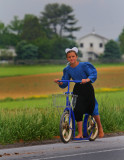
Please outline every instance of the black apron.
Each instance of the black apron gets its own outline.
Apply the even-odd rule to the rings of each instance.
[[[91,115],[92,115],[93,111],[94,111],[95,103],[95,96],[94,89],[91,83],[89,82],[84,84],[76,83],[73,89],[73,93],[74,95],[78,95],[75,108],[74,107],[74,112],[76,121],[82,121],[83,115],[83,114],[87,113]]]

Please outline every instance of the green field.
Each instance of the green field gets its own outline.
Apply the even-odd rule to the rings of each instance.
[[[2,107],[2,109],[6,108],[7,109],[16,109],[20,108],[18,109],[29,108],[48,108],[52,106],[52,97],[50,96],[45,98],[40,98],[24,99],[19,99],[15,100],[8,98],[0,101],[0,110]],[[102,108],[101,106],[104,101],[109,101],[109,106],[122,106],[123,109],[124,105],[124,91],[119,91],[115,92],[104,92],[96,93],[96,99],[98,100],[99,104],[100,107]]]
[[[0,66],[0,77],[4,77],[15,76],[30,75],[40,74],[44,73],[48,73],[61,72],[65,66],[66,65],[42,65],[28,66],[24,65],[26,66],[12,66],[6,65],[4,66]]]
[[[18,76],[27,75],[33,75],[38,74],[47,73],[62,72],[64,67],[66,66],[66,64],[64,65],[33,65],[31,66],[27,65],[29,66],[25,65],[0,65],[0,77]],[[114,64],[100,64],[94,63],[94,66],[97,67],[110,67],[115,66],[113,67],[118,66],[116,67],[120,66],[124,66],[124,63]]]
[[[9,110],[14,109],[20,109],[31,108],[29,109],[34,108],[43,108],[47,107],[45,108],[51,107],[52,99],[51,97],[47,98],[41,98],[25,99],[19,99],[15,100],[8,98],[4,99],[6,100],[1,100],[0,103],[0,110],[1,108],[4,109],[11,109]]]

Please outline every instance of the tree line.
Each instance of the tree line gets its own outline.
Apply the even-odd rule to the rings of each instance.
[[[71,48],[74,46],[77,46],[73,33],[78,31],[82,28],[80,26],[76,26],[78,21],[75,17],[72,7],[64,4],[52,3],[54,4],[47,4],[44,9],[45,10],[41,12],[39,17],[35,15],[31,14],[26,14],[23,19],[19,19],[18,16],[14,16],[12,21],[7,26],[2,22],[0,22],[0,48],[8,48],[9,46],[13,46],[16,50],[16,54],[17,54],[16,58],[17,60],[32,59],[32,60],[37,59],[65,59],[64,49],[68,47]],[[122,54],[124,54],[124,29],[123,29],[119,36],[117,41],[111,40],[105,45],[105,49],[104,54],[99,57],[101,59],[120,59]],[[7,55],[4,52],[4,56]],[[81,55],[79,52],[79,56]]]
[[[123,57],[121,56],[124,55],[124,29],[123,27],[122,31],[118,37],[118,39],[116,41],[112,40],[110,40],[106,43],[104,53],[101,55],[100,55],[99,59],[103,61],[114,61],[119,60]]]
[[[16,52],[17,54],[16,59],[61,59],[65,58],[65,56],[63,50],[68,47],[78,46],[77,45],[75,41],[75,37],[73,35],[74,32],[79,31],[81,27],[77,27],[76,25],[78,21],[76,20],[72,7],[69,6],[64,4],[52,3],[54,4],[50,4],[46,5],[43,12],[41,12],[39,17],[35,15],[30,14],[26,14],[23,19],[19,19],[18,16],[14,16],[13,20],[11,21],[9,25],[5,26],[4,23],[0,22],[0,48],[7,48],[8,46],[12,46],[16,48]]]

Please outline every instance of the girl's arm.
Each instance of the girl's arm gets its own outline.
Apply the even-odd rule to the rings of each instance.
[[[97,71],[95,67],[90,63],[89,62],[85,62],[85,72],[87,73],[88,77],[89,80],[90,78],[90,82],[93,83],[94,83],[97,78]]]
[[[65,69],[64,67],[62,79],[60,80],[70,80],[71,77],[69,75],[67,70],[67,66]],[[64,89],[65,88],[68,86],[68,82],[59,82],[58,83],[59,79],[55,79],[54,82],[58,84],[60,88]]]

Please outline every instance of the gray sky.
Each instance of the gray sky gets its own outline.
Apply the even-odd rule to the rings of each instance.
[[[94,28],[96,33],[100,35],[110,39],[114,39],[118,38],[119,34],[121,33],[124,26],[124,0],[0,0],[0,21],[4,22],[5,24],[9,24],[15,15],[19,17],[21,19],[23,19],[25,14],[33,14],[37,16],[40,16],[40,12],[44,10],[45,5],[49,3],[56,3],[56,2],[61,4],[64,3],[71,6],[74,10],[73,14],[74,13],[75,17],[78,21],[77,26],[82,26],[82,29],[74,34],[77,38],[79,38],[83,36],[92,32],[93,28]]]

